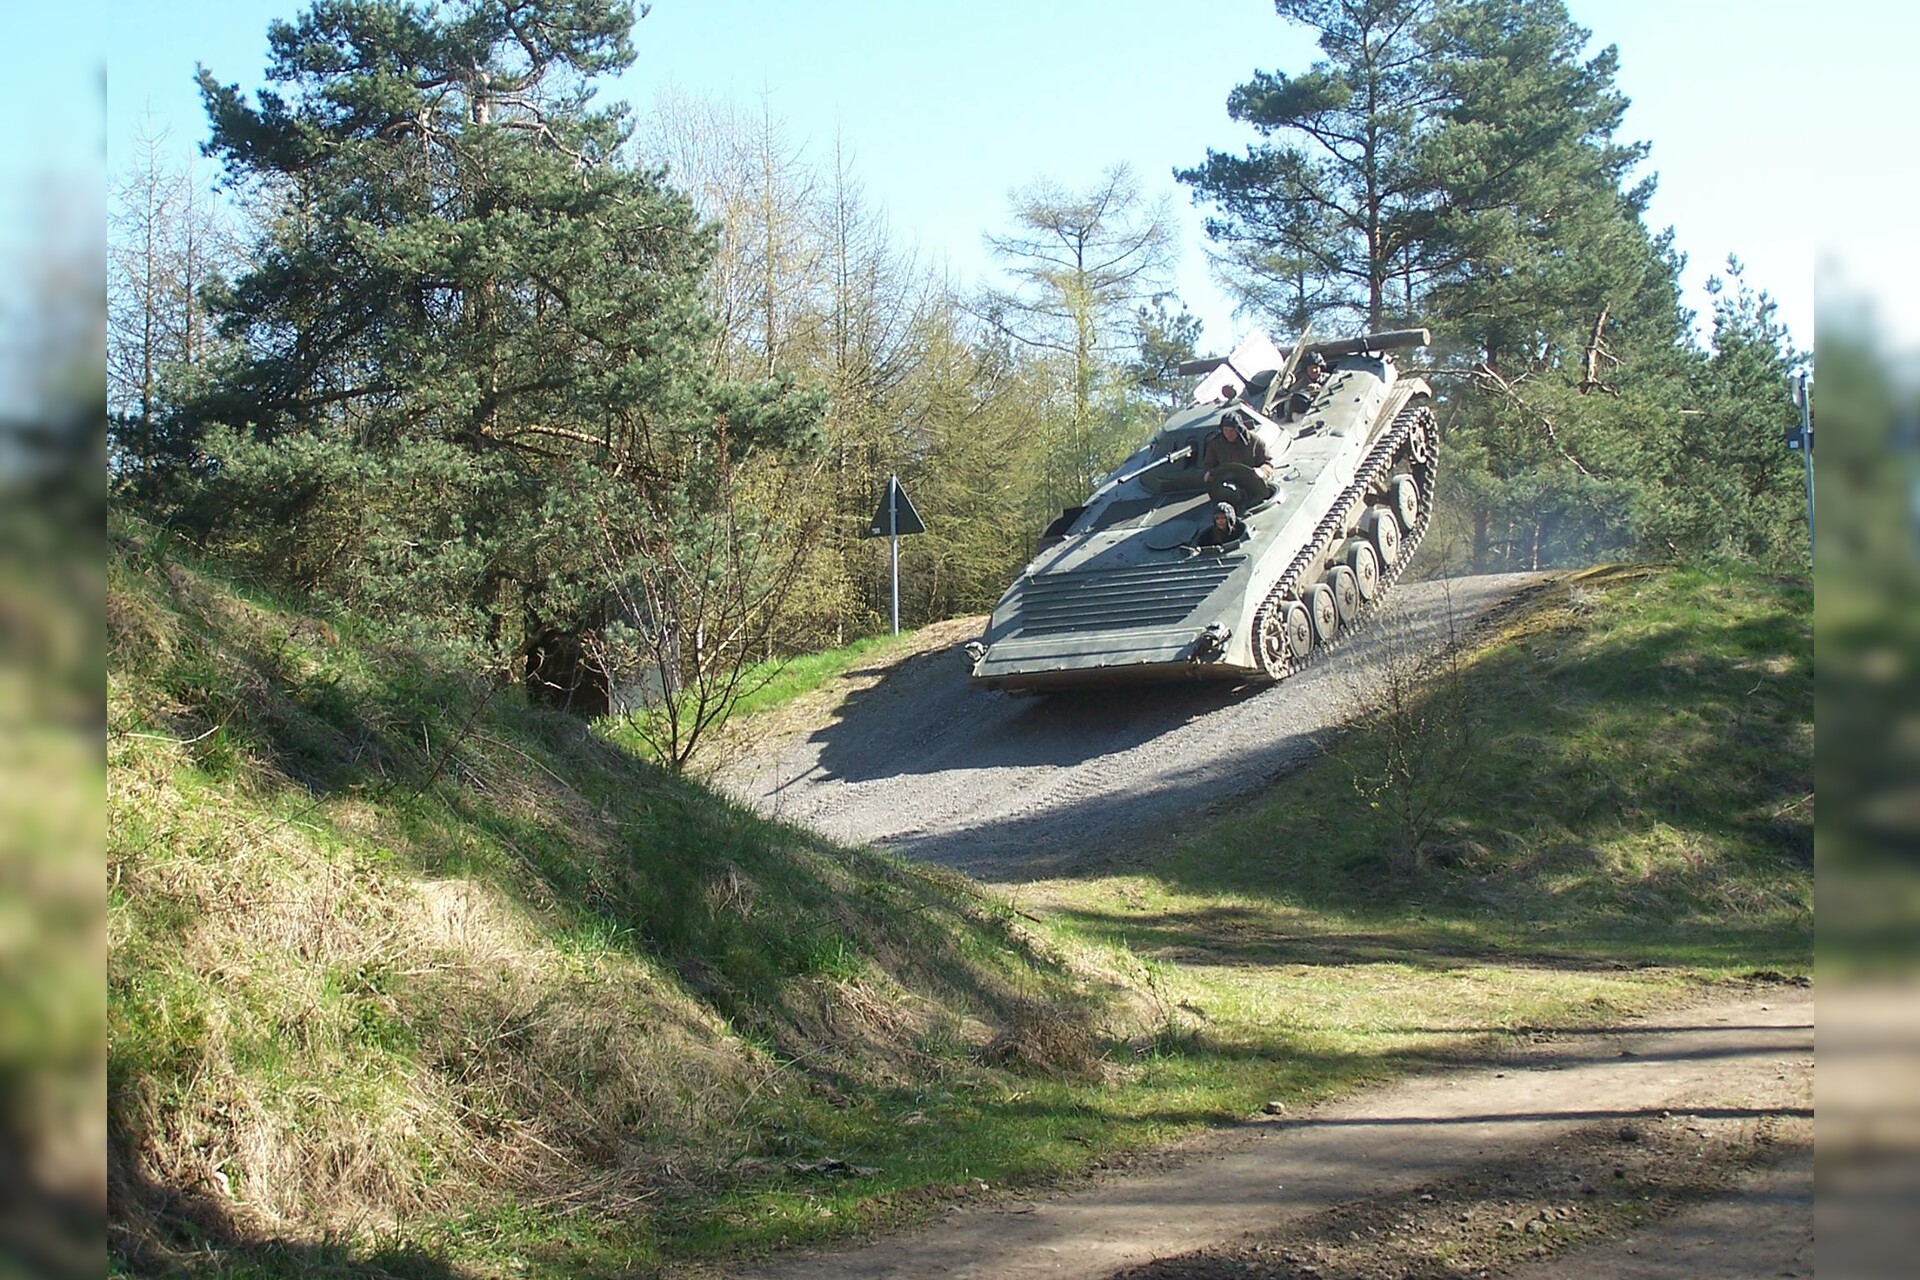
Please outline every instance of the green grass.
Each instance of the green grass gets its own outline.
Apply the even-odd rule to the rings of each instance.
[[[716,729],[751,730],[748,721],[789,705],[864,664],[880,664],[912,642],[912,632],[899,635],[869,636],[835,649],[753,664],[742,671],[739,683],[741,693],[723,720],[702,731],[708,742]],[[633,712],[633,717],[614,715],[596,726],[605,737],[642,758],[661,763],[662,754],[653,744],[666,736],[665,709]],[[681,738],[693,735],[694,710],[691,706],[682,708]]]
[[[1474,748],[1415,847],[1387,857],[1401,827],[1370,803],[1379,737],[1361,730],[1262,801],[1119,875],[1023,887],[1019,906],[968,881],[761,820],[578,724],[465,675],[453,660],[226,587],[212,568],[153,555],[146,531],[120,524],[110,567],[109,1115],[114,1184],[113,1270],[241,1275],[664,1274],[926,1218],[953,1200],[1043,1184],[1280,1100],[1297,1105],[1408,1071],[1473,1059],[1535,1029],[1603,1021],[1675,1001],[1700,982],[1810,965],[1811,717],[1805,586],[1733,574],[1618,572],[1549,591],[1462,664]],[[890,638],[796,665],[782,699],[889,653]]]
[[[192,1255],[214,1271],[371,1265],[396,1251],[503,1274],[515,1256],[570,1272],[719,1248],[718,1205],[804,1200],[812,1185],[782,1162],[845,1146],[904,1091],[930,1079],[968,1099],[1017,1094],[1025,1081],[1094,1077],[1115,990],[1071,971],[1015,914],[968,882],[767,822],[506,690],[460,673],[456,661],[233,589],[208,567],[154,554],[148,531],[119,523],[110,568],[109,1115],[114,1151],[116,1267],[154,1272]],[[991,1110],[962,1108],[953,1143],[994,1147],[1011,1131]]]
[[[1069,935],[1167,963],[1167,999],[1213,1044],[1320,1051],[1378,1059],[1440,1050],[1476,1033],[1499,1034],[1646,1009],[1693,984],[1761,972],[1806,975],[1813,965],[1811,596],[1806,584],[1733,571],[1606,570],[1553,585],[1504,626],[1438,672],[1403,716],[1363,719],[1316,765],[1281,781],[1269,796],[1161,851],[1133,874],[1037,885],[1027,891]],[[1434,748],[1424,832],[1409,850],[1405,823],[1370,799],[1395,758],[1388,738],[1425,718],[1446,717],[1459,749]]]
[[[804,695],[815,691],[859,665],[881,662],[910,642],[912,632],[897,635],[881,635],[862,638],[842,647],[755,666],[749,669],[742,684],[751,691],[741,698],[735,709],[735,715],[744,718],[783,706]]]
[[[1465,657],[1452,677],[1454,693],[1412,713],[1453,716],[1467,735],[1459,762],[1439,761],[1441,777],[1429,783],[1430,829],[1411,856],[1389,857],[1404,841],[1391,816],[1366,804],[1371,782],[1388,769],[1390,727],[1373,722],[1346,737],[1323,765],[1289,781],[1270,799],[1170,855],[1163,868],[1175,884],[1274,893],[1316,909],[1356,910],[1383,903],[1417,906],[1420,916],[1528,938],[1535,947],[1563,944],[1599,959],[1711,965],[1751,959],[1785,962],[1810,929],[1812,837],[1812,701],[1811,594],[1805,585],[1736,573],[1602,571],[1557,586],[1491,643]],[[1770,937],[1791,954],[1754,953]]]

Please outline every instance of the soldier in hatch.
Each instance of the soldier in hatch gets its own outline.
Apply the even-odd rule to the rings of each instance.
[[[1284,402],[1283,421],[1297,418],[1305,414],[1314,399],[1323,387],[1328,375],[1328,367],[1324,356],[1319,351],[1311,351],[1303,360],[1296,376],[1295,381]]]
[[[1245,525],[1230,502],[1223,501],[1214,505],[1211,523],[1195,537],[1193,545],[1200,548],[1225,546],[1245,536]]]
[[[1219,432],[1208,439],[1202,459],[1203,477],[1210,495],[1218,501],[1230,503],[1238,510],[1245,510],[1272,495],[1273,458],[1265,441],[1252,431],[1251,422],[1238,411],[1229,409],[1222,419]]]

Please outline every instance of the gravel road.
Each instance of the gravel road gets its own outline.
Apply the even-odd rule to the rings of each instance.
[[[767,813],[851,843],[873,843],[991,880],[1028,879],[1113,863],[1117,834],[1165,833],[1204,809],[1261,787],[1317,752],[1319,742],[1363,704],[1382,665],[1433,651],[1546,574],[1478,576],[1398,585],[1384,614],[1356,640],[1279,685],[1235,689],[1196,683],[1021,697],[971,686],[961,646],[978,635],[979,625],[951,627],[934,649],[894,665],[845,696],[826,723],[801,721],[792,731],[755,741],[749,753],[720,766],[715,782]]]

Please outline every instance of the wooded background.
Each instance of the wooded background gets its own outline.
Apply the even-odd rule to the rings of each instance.
[[[1146,438],[1187,390],[1172,369],[1193,351],[1200,325],[1171,290],[1175,224],[1120,157],[1083,190],[1041,180],[1011,196],[1003,225],[980,228],[1004,272],[996,285],[959,283],[915,259],[840,141],[791,137],[769,107],[663,95],[644,115],[593,100],[594,85],[629,64],[647,25],[616,0],[474,0],[433,9],[330,0],[272,28],[266,87],[252,97],[202,72],[210,135],[199,171],[171,166],[153,137],[114,178],[109,267],[109,438],[112,499],[279,588],[454,646],[548,700],[597,715],[635,670],[656,694],[725,708],[743,663],[839,644],[885,627],[886,544],[861,537],[889,472],[901,476],[930,530],[902,544],[903,625],[988,610],[1049,519]],[[1197,137],[1181,180],[1208,212],[1209,252],[1246,321],[1276,337],[1425,325],[1437,340],[1419,359],[1438,392],[1445,451],[1426,571],[1540,568],[1614,558],[1737,559],[1804,568],[1808,536],[1798,460],[1782,446],[1800,352],[1734,262],[1715,290],[1709,343],[1696,343],[1670,238],[1646,226],[1648,144],[1622,137],[1615,51],[1596,52],[1557,0],[1279,0],[1276,19],[1312,29],[1322,54],[1310,67],[1249,71],[1225,107],[1261,141],[1230,154]]]

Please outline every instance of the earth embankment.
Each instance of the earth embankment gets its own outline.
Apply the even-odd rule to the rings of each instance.
[[[1402,584],[1373,626],[1299,675],[1269,687],[1177,683],[1024,697],[973,687],[967,679],[963,644],[978,635],[978,625],[948,624],[929,650],[862,679],[819,716],[791,720],[720,766],[715,781],[764,812],[851,843],[873,843],[996,882],[1066,874],[1125,859],[1127,851],[1271,783],[1319,752],[1329,736],[1366,706],[1386,666],[1421,661],[1550,575],[1509,573]]]

